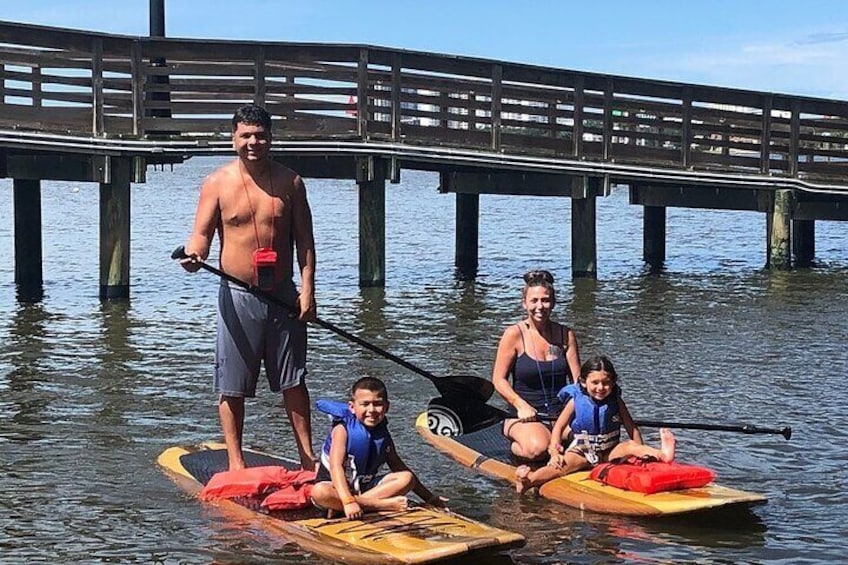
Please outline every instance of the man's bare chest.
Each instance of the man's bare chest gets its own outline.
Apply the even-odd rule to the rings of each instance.
[[[252,224],[268,226],[284,222],[290,214],[291,206],[291,197],[287,194],[269,194],[262,189],[236,191],[228,195],[219,202],[222,224],[235,227]]]

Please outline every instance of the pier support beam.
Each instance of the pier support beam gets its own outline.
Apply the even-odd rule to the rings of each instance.
[[[652,272],[661,270],[664,264],[666,253],[666,208],[661,206],[643,206],[643,259],[649,266]]]
[[[13,183],[14,200],[15,258],[15,282],[18,288],[18,297],[25,301],[39,301],[43,295],[41,191],[39,180],[14,178]]]
[[[456,221],[455,264],[457,277],[463,280],[470,280],[476,277],[479,264],[479,194],[456,193]]]
[[[124,299],[129,297],[130,251],[130,188],[132,168],[131,158],[112,158],[109,182],[100,182],[100,271],[99,275],[100,289],[100,299]]]
[[[792,220],[792,246],[794,258],[794,266],[800,268],[807,268],[812,266],[815,254],[815,220]]]
[[[600,191],[604,180],[599,178],[578,177],[572,181],[572,220],[571,224],[572,244],[572,278],[597,278],[596,208],[596,196]]]
[[[383,161],[371,158],[360,159],[357,169],[357,182],[359,190],[359,287],[385,287],[385,203],[386,167]]]
[[[775,190],[772,211],[768,216],[767,227],[767,266],[772,269],[791,269],[791,220],[794,197],[793,191],[788,189]]]

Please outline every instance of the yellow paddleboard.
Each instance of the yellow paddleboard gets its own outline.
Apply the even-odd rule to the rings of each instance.
[[[762,495],[729,488],[713,484],[700,488],[645,494],[608,486],[589,478],[589,471],[583,471],[564,476],[543,485],[539,490],[540,496],[577,508],[606,514],[654,516],[690,513],[723,507],[737,509],[764,502],[768,499]],[[508,442],[501,432],[502,423],[498,422],[487,428],[466,434],[454,436],[438,435],[431,431],[426,412],[417,418],[416,427],[421,436],[431,445],[462,464],[480,471],[490,476],[512,482],[514,481],[515,466],[511,464]]]
[[[494,528],[453,513],[422,507],[412,507],[404,511],[366,514],[361,520],[325,519],[317,509],[292,512],[272,512],[258,511],[235,500],[220,500],[215,502],[223,511],[242,518],[252,516],[264,529],[277,533],[308,551],[329,559],[355,564],[424,564],[459,556],[494,553],[525,545],[523,535]],[[192,494],[198,493],[214,473],[227,469],[226,447],[219,443],[206,443],[196,446],[168,448],[159,456],[158,463],[183,489]],[[297,468],[294,463],[275,456],[254,451],[246,451],[245,458],[248,466],[275,465]]]

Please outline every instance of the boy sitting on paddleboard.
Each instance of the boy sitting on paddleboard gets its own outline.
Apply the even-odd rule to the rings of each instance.
[[[408,507],[407,492],[412,491],[428,504],[442,507],[445,500],[429,491],[399,457],[387,427],[386,414],[389,408],[388,394],[385,384],[377,378],[363,377],[352,386],[348,404],[321,400],[316,403],[318,409],[333,416],[333,424],[322,450],[318,482],[310,494],[316,506],[343,512],[348,519],[359,519],[365,511],[391,511],[404,510]],[[376,474],[385,462],[392,472],[381,477]]]
[[[562,390],[570,397],[553,426],[549,448],[550,459],[547,465],[535,470],[524,464],[517,468],[515,474],[517,491],[522,494],[528,489],[569,473],[592,467],[600,463],[623,457],[653,457],[668,464],[673,461],[675,453],[675,438],[669,429],[660,429],[661,449],[643,445],[640,432],[620,395],[615,368],[606,356],[596,356],[589,359],[582,365],[577,385],[569,385]],[[562,440],[569,426],[574,435],[574,441],[563,450]],[[620,429],[623,424],[631,440],[620,441]]]

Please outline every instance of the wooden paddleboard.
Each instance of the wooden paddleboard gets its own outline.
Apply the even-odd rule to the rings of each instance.
[[[700,488],[645,494],[608,486],[589,478],[589,471],[583,471],[561,477],[542,485],[538,491],[541,496],[579,509],[609,514],[640,516],[658,516],[691,513],[720,508],[739,509],[766,502],[765,496],[712,484]],[[435,434],[429,427],[427,413],[417,417],[416,428],[425,441],[460,463],[495,478],[514,483],[515,466],[512,462],[508,440],[501,434],[502,422],[469,433],[452,436]]]
[[[450,512],[421,507],[412,507],[404,511],[371,513],[358,520],[325,519],[317,509],[268,512],[250,507],[245,500],[237,499],[214,501],[224,512],[240,518],[251,517],[267,530],[276,533],[297,544],[305,550],[326,558],[353,564],[425,564],[465,555],[495,553],[524,545],[525,539],[522,535],[494,528]],[[180,487],[192,494],[197,494],[215,473],[226,469],[228,464],[225,445],[218,443],[207,443],[195,446],[169,448],[159,456],[158,462]],[[291,469],[300,468],[297,464],[275,456],[254,451],[245,451],[247,466],[281,465]]]

